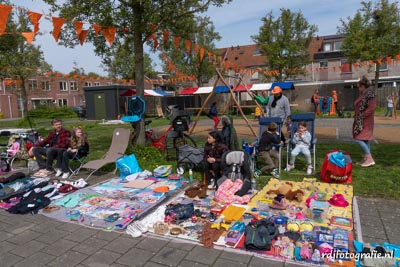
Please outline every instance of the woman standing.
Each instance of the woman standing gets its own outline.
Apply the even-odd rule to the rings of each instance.
[[[373,137],[374,121],[374,113],[376,106],[376,101],[374,88],[371,85],[371,83],[364,75],[360,80],[358,84],[360,96],[354,101],[354,111],[353,136],[354,140],[359,144],[363,152],[363,160],[358,164],[362,167],[368,167],[374,165],[375,163],[372,157],[370,149],[370,141]]]

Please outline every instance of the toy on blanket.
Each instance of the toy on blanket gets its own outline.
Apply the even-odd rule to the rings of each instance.
[[[286,199],[290,201],[295,200],[299,202],[301,202],[303,201],[304,193],[303,191],[298,189],[299,190],[292,191],[293,185],[292,183],[287,182],[283,184],[277,189],[275,190],[268,190],[267,193],[268,194],[274,193],[278,195],[280,194],[284,195]]]

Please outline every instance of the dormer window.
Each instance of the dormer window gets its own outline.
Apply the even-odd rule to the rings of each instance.
[[[257,56],[261,55],[261,53],[260,49],[256,49],[254,50],[253,51],[253,56]]]
[[[327,43],[323,44],[323,51],[326,52],[330,52],[331,50],[331,44],[330,43]]]

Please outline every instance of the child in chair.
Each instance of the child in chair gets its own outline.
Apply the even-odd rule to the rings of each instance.
[[[288,172],[293,169],[294,169],[294,165],[296,156],[301,153],[305,155],[307,163],[307,173],[308,175],[312,174],[312,170],[313,168],[311,164],[311,156],[310,149],[311,139],[311,135],[309,131],[307,129],[307,125],[305,121],[302,121],[298,123],[298,125],[297,130],[291,140],[295,147],[291,152],[291,156],[290,161],[288,165],[285,170]]]

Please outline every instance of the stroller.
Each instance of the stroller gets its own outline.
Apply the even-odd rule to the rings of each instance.
[[[243,179],[243,184],[241,189],[235,193],[235,195],[242,196],[246,194],[251,188],[251,179],[252,175],[251,166],[251,159],[249,154],[243,151],[228,151],[222,155],[221,164],[222,173],[222,177],[218,181],[218,185],[220,185],[227,179],[231,179],[233,182],[237,179]]]
[[[199,164],[203,161],[204,153],[204,147],[195,147],[185,144],[186,145],[179,146],[177,147],[178,151],[178,159],[177,164],[178,166],[183,163],[187,164],[189,169],[194,169],[192,168]]]

